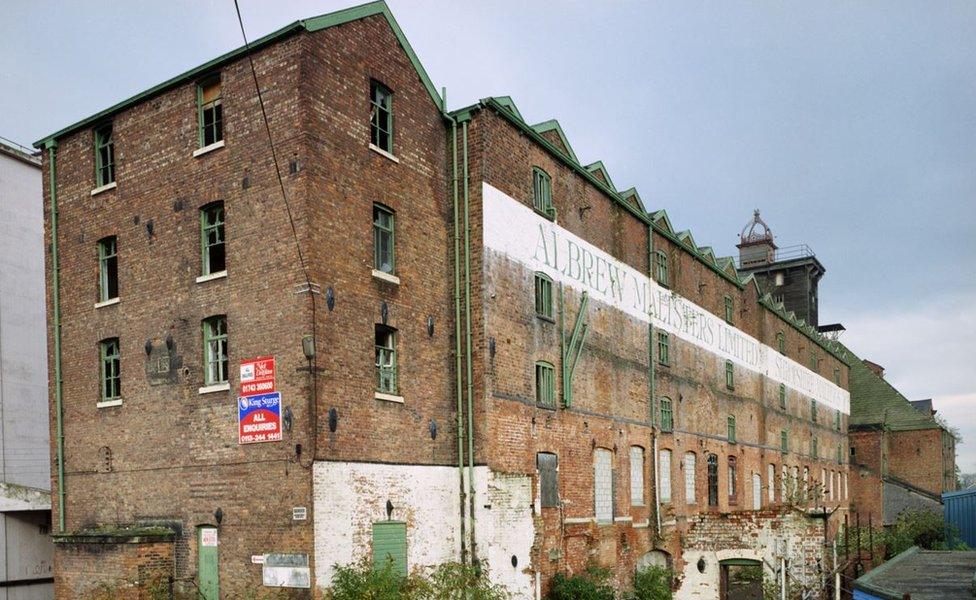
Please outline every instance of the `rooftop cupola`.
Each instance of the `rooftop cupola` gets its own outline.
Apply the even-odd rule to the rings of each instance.
[[[746,225],[740,235],[740,243],[736,245],[739,250],[739,260],[740,268],[747,268],[751,266],[770,263],[774,261],[776,247],[772,231],[760,216],[760,210],[756,209],[751,220]]]

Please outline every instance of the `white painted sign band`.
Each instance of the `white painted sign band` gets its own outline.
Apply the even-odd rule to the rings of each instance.
[[[591,299],[602,302],[644,322],[652,322],[654,326],[736,364],[760,373],[844,414],[849,414],[849,393],[832,382],[729,324],[712,313],[670,290],[585,240],[549,221],[487,183],[483,183],[484,223],[484,242],[486,251],[499,253],[534,271],[539,271],[578,291],[588,291]]]

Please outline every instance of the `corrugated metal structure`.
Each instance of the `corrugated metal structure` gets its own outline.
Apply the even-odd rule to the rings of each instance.
[[[974,573],[976,569],[976,552],[942,551],[923,550],[914,546],[854,581],[853,600],[903,600],[907,598],[914,600],[961,600],[974,598]]]
[[[946,493],[942,495],[944,507],[944,516],[945,522],[950,528],[955,530],[957,536],[971,548],[976,548],[976,489],[969,489]]]

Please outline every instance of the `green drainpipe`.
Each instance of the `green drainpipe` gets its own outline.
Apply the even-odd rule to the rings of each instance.
[[[465,285],[465,327],[466,349],[465,353],[466,373],[467,444],[468,460],[468,495],[470,515],[470,528],[469,533],[471,558],[472,564],[477,564],[477,558],[475,528],[475,499],[473,477],[474,460],[473,447],[473,392],[472,373],[471,298],[470,259],[470,221],[469,188],[468,151],[468,120],[462,121],[463,162],[464,235]]]
[[[651,428],[653,439],[652,447],[654,454],[652,463],[654,467],[654,484],[655,506],[656,535],[660,537],[661,531],[660,504],[659,497],[660,491],[659,486],[660,482],[659,473],[659,455],[657,439],[655,400],[655,363],[653,354],[654,342],[654,330],[652,317],[648,313],[648,337],[649,343],[648,348],[649,370],[649,403]],[[651,294],[654,277],[653,222],[648,222],[648,273],[649,279],[647,291],[647,298],[648,304],[652,302]]]
[[[457,119],[447,116],[451,120],[452,134],[452,177],[454,241],[454,287],[455,321],[455,355],[458,467],[460,494],[460,521],[461,563],[466,564],[467,558],[465,505],[467,499],[465,490],[464,469],[465,461],[464,457],[465,431],[463,408],[463,397],[461,353],[461,318],[460,283],[461,277],[460,256],[460,226],[458,180],[458,166]],[[446,116],[446,89],[443,95],[444,100],[443,111]]]
[[[65,497],[64,474],[64,444],[62,402],[61,341],[61,320],[59,294],[58,218],[56,184],[56,155],[57,141],[52,139],[46,142],[45,147],[49,153],[49,176],[51,244],[52,294],[54,348],[54,366],[56,438],[57,483],[58,493],[58,524],[60,533],[65,533]]]

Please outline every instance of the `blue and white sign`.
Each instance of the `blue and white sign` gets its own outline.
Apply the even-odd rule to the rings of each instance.
[[[282,441],[281,412],[281,395],[279,391],[265,394],[237,398],[239,417],[239,444],[243,444],[278,441]]]

